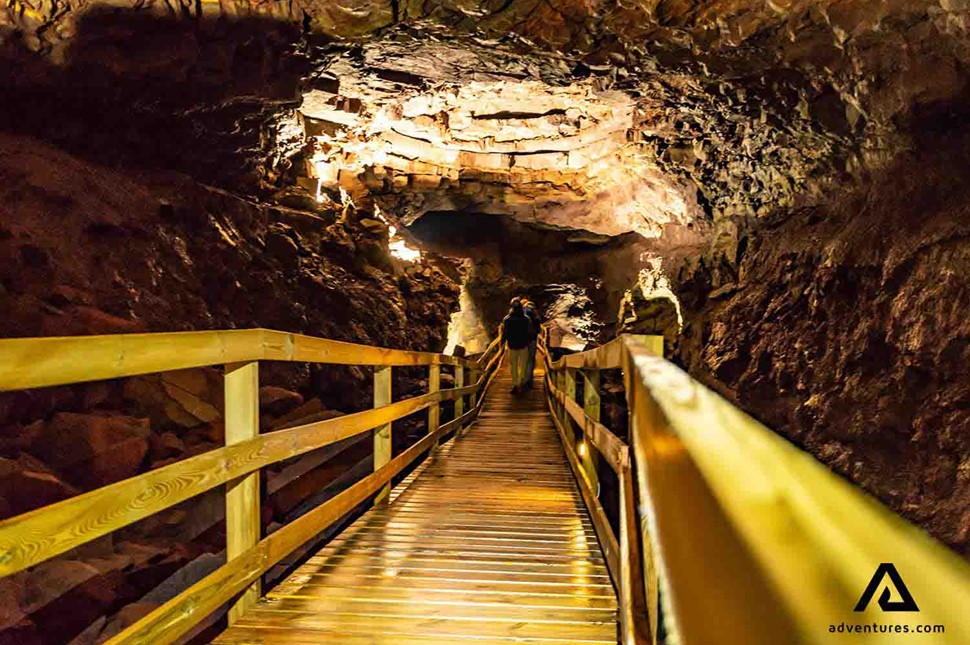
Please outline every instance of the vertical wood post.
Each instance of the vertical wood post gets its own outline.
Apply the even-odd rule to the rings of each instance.
[[[225,407],[224,411],[225,445],[233,445],[254,438],[258,435],[259,404],[258,395],[258,361],[226,365],[224,379]],[[227,483],[225,500],[226,506],[226,553],[227,563],[257,544],[260,538],[260,499],[259,472],[257,471]],[[261,586],[258,580],[245,590],[236,603],[230,608],[228,618],[230,625],[240,618],[261,596]]]
[[[553,383],[555,384],[557,391],[564,392],[565,385],[564,384],[564,370],[561,369],[553,373]],[[557,399],[556,402],[556,413],[562,419],[564,408],[562,402]]]
[[[471,368],[469,371],[469,384],[477,384],[481,373],[478,369]],[[471,410],[477,408],[478,394],[478,390],[471,393],[469,397],[469,409]]]
[[[440,402],[431,405],[428,409],[428,418],[427,431],[429,435],[434,432],[440,427],[440,417],[441,407]],[[429,365],[429,372],[428,389],[429,393],[435,393],[440,391],[440,378],[441,366],[437,364]]]
[[[465,370],[463,366],[459,365],[455,367],[454,386],[457,389],[464,387],[464,376]],[[464,414],[465,406],[465,395],[455,399],[454,416],[456,419],[460,417]]]
[[[619,533],[620,553],[620,592],[621,644],[642,645],[655,642],[657,615],[648,613],[647,601],[644,595],[644,584],[642,563],[638,537],[638,525],[634,495],[633,476],[628,448],[624,448],[622,459],[623,465],[618,473],[620,505],[620,529]]]
[[[567,368],[562,371],[563,385],[563,391],[565,396],[570,399],[576,400],[576,369]],[[576,433],[574,423],[564,404],[561,410],[561,414],[564,428],[568,430],[567,435],[572,444],[573,449],[576,449]]]
[[[373,459],[375,472],[391,461],[392,451],[392,422],[373,429]],[[374,409],[390,404],[392,399],[392,368],[388,366],[377,366],[374,371]],[[375,503],[386,501],[390,495],[391,486],[390,482],[380,490],[375,499]]]
[[[582,372],[585,380],[583,390],[583,405],[586,416],[599,423],[601,414],[600,379],[599,369]],[[593,446],[587,446],[586,455],[582,457],[582,462],[595,492],[599,496],[599,484],[597,468],[598,459]]]

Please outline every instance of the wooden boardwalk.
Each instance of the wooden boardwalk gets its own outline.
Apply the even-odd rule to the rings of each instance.
[[[259,643],[427,644],[540,643],[555,645],[587,643],[616,644],[616,597],[592,527],[539,389],[517,399],[510,395],[511,379],[506,366],[496,377],[479,420],[442,448],[392,491],[391,504],[375,507],[309,560],[215,641],[224,644]]]

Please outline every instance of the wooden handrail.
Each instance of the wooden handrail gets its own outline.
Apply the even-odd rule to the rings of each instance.
[[[246,591],[230,612],[231,623],[258,597],[258,580],[268,568],[388,485],[392,478],[449,433],[477,418],[485,393],[505,352],[498,340],[490,345],[488,363],[432,353],[393,350],[261,329],[246,330],[0,340],[0,360],[7,368],[0,375],[0,391],[59,385],[221,364],[226,365],[226,446],[148,472],[0,522],[0,577],[15,573],[214,488],[227,483],[227,564],[113,638],[111,642],[169,643],[187,633],[204,617]],[[272,360],[375,366],[387,388],[376,394],[375,409],[258,435],[258,360]],[[259,539],[258,469],[378,428],[384,429],[375,433],[375,472],[310,512],[263,539]],[[393,421],[455,399],[458,418],[439,426],[437,413],[430,412],[429,433],[399,456],[390,459],[390,426]],[[390,403],[390,367],[427,365],[431,371],[429,393]],[[455,366],[457,387],[441,390],[435,377],[443,364]],[[465,370],[478,379],[464,386]],[[465,413],[465,396],[473,402]]]
[[[475,363],[467,359],[441,354],[390,349],[258,328],[242,330],[128,334],[67,337],[0,339],[0,363],[6,367],[0,374],[0,392],[125,377],[180,369],[266,360],[347,365],[382,366],[459,365],[474,368]]]
[[[618,369],[622,367],[623,348],[622,339],[617,338],[601,346],[579,353],[565,355],[550,363],[550,368],[555,371],[566,369]]]
[[[244,442],[216,449],[0,522],[0,576],[6,576],[38,563],[156,513],[220,485],[274,463],[347,439],[447,400],[452,400],[476,391],[480,385],[474,384],[460,389],[450,389],[407,399],[379,408],[264,434]]]
[[[662,358],[662,337],[621,336],[604,347],[546,362],[550,406],[560,428],[557,409],[583,429],[587,444],[598,449],[617,472],[621,489],[620,569],[619,579],[621,640],[626,643],[655,641],[659,610],[658,588],[663,586],[665,628],[676,641],[686,643],[831,643],[829,626],[879,623],[890,626],[945,625],[945,634],[934,634],[934,642],[970,643],[970,615],[966,611],[966,598],[970,597],[970,567],[966,562],[859,490]],[[632,463],[617,469],[615,443],[599,436],[600,427],[554,383],[575,369],[606,369],[623,367],[629,415]],[[919,614],[881,612],[874,600],[866,613],[852,611],[876,570],[882,562],[893,562],[920,608]],[[884,633],[852,634],[860,642],[886,642]],[[638,594],[632,595],[631,561],[641,571]],[[582,492],[585,475],[574,467]],[[563,437],[568,456],[574,443]]]
[[[550,411],[585,504],[590,514],[611,578],[619,596],[620,642],[626,645],[639,645],[652,642],[640,564],[641,560],[633,494],[633,474],[631,468],[629,447],[590,415],[591,410],[574,400],[575,383],[567,380],[568,393],[556,385],[557,379],[573,379],[579,368],[600,370],[616,368],[622,365],[622,343],[615,341],[583,353],[565,356],[553,362],[548,345],[548,329],[544,327],[538,340],[538,348],[542,352],[546,369],[545,387]],[[582,464],[570,418],[583,433],[582,443],[596,449],[616,474],[620,485],[620,533],[618,537],[610,525],[589,473]],[[599,381],[587,379],[585,387]],[[597,392],[594,399],[598,406],[599,396]]]
[[[933,635],[936,643],[970,643],[970,613],[966,612],[970,589],[970,567],[965,561],[800,450],[688,376],[676,366],[653,355],[635,336],[624,339],[628,395],[641,503],[647,503],[646,536],[652,544],[669,602],[669,627],[688,643],[716,637],[720,643],[781,642],[830,642],[829,625],[878,621],[889,626],[913,623],[945,625],[945,633]],[[852,610],[882,562],[894,563],[918,604],[920,613],[881,612],[875,600],[864,614]],[[883,634],[853,634],[853,640],[886,642]],[[690,495],[691,504],[683,504],[684,494]]]
[[[314,509],[265,538],[239,558],[230,561],[109,640],[108,644],[139,644],[150,645],[173,642],[190,631],[192,627],[240,592],[288,554],[338,520],[381,488],[415,459],[429,449],[443,436],[473,418],[476,412],[470,411],[463,416],[439,427],[435,432],[426,436],[378,470]]]
[[[590,418],[583,407],[574,400],[568,397],[551,382],[548,387],[549,393],[559,405],[564,407],[567,412],[582,430],[585,437],[604,458],[615,472],[619,472],[623,466],[624,452],[627,448],[626,444],[603,425]]]

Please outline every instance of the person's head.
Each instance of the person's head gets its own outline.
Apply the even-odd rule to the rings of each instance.
[[[521,300],[517,299],[513,299],[511,303],[511,309],[512,313],[519,314],[523,313],[523,306]]]
[[[510,303],[510,307],[514,308],[517,304],[521,306],[522,302],[522,298],[518,296],[516,296],[511,299]]]

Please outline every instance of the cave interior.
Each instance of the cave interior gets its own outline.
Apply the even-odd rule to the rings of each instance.
[[[22,2],[0,7],[0,336],[5,338],[263,327],[394,348],[479,354],[494,337],[513,295],[535,300],[562,352],[589,350],[623,333],[663,335],[667,359],[967,559],[970,549],[970,155],[970,3],[956,0],[636,0],[631,2],[302,0],[289,3]],[[221,442],[218,377],[203,369],[183,373],[0,394],[0,514],[10,517],[205,451]],[[0,580],[0,643],[99,642],[157,606],[159,588],[209,572],[223,539],[217,499],[203,498],[29,571]],[[267,425],[357,411],[370,405],[369,372],[295,364],[266,368],[259,412]],[[368,467],[368,446],[349,440],[321,456],[299,476],[273,471],[264,527],[287,522],[347,473]],[[416,370],[395,372],[395,397],[427,387]],[[393,439],[404,446],[421,434],[417,416]],[[606,413],[610,424],[625,420],[619,401]]]

